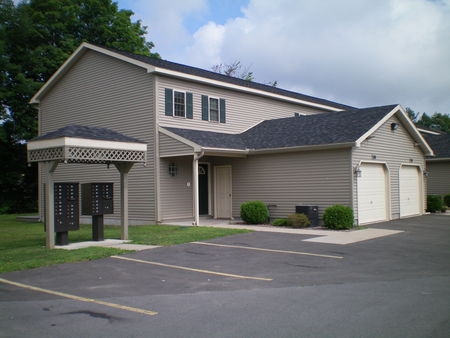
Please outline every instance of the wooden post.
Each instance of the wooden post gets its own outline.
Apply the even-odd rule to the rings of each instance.
[[[120,194],[121,204],[120,202],[121,208],[121,240],[128,240],[128,174],[132,167],[134,163],[126,162],[118,162],[114,164],[120,173]]]
[[[55,237],[54,214],[54,187],[53,174],[56,169],[58,165],[58,161],[50,161],[46,163],[46,213],[45,217],[46,231],[46,248],[50,249],[54,248],[55,244]]]

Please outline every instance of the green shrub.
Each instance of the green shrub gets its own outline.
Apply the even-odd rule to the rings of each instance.
[[[306,215],[301,213],[296,213],[288,215],[287,220],[287,225],[288,227],[297,228],[303,228],[309,226],[310,224],[311,223]]]
[[[444,195],[443,199],[444,203],[447,207],[450,207],[450,194],[445,194],[447,195]]]
[[[240,211],[241,218],[247,223],[252,224],[258,224],[267,223],[269,216],[269,212],[267,206],[261,201],[249,201],[241,204]]]
[[[272,223],[273,226],[287,226],[287,219],[285,218],[277,218],[279,219],[275,219]]]
[[[335,205],[325,209],[323,219],[325,227],[333,229],[349,229],[353,227],[353,221],[354,223],[353,215],[353,211],[350,207],[341,205]]]
[[[438,195],[428,195],[427,198],[427,211],[433,213],[437,211],[441,211],[441,210],[443,206],[442,197]]]

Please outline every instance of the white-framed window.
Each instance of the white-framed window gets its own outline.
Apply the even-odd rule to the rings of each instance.
[[[185,92],[175,91],[174,92],[173,108],[174,116],[183,117],[187,116],[186,115],[186,105]]]
[[[165,115],[167,116],[184,117],[189,119],[193,119],[193,95],[192,93],[179,90],[174,90],[170,88],[165,88]]]
[[[210,97],[209,100],[209,121],[219,122],[219,99]]]
[[[202,95],[201,99],[202,107],[202,120],[213,122],[227,123],[226,122],[225,99],[221,98],[210,97],[206,95]]]

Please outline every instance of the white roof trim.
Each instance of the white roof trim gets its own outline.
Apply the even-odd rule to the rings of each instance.
[[[342,111],[343,109],[332,107],[327,105],[310,102],[306,100],[301,100],[278,94],[271,93],[265,91],[220,81],[197,76],[153,66],[148,64],[104,48],[93,45],[85,42],[80,45],[63,64],[49,79],[30,100],[30,103],[39,103],[40,99],[70,68],[72,64],[88,50],[92,50],[110,56],[146,69],[148,73],[157,73],[203,83],[216,86],[223,87],[259,95],[281,100],[332,111]]]
[[[434,135],[441,135],[442,133],[435,131],[428,130],[418,127],[416,128],[422,133],[424,133]]]
[[[411,121],[406,112],[399,104],[393,110],[387,114],[377,123],[368,131],[359,138],[356,142],[356,146],[360,147],[362,142],[364,141],[386,122],[389,119],[395,114],[399,114],[399,118],[415,140],[418,142],[424,152],[426,156],[434,156],[434,152],[425,140],[412,121]]]
[[[61,137],[59,138],[42,140],[30,141],[27,145],[27,151],[36,150],[68,146],[71,147],[89,148],[96,149],[124,150],[137,151],[147,151],[147,144],[142,143],[109,141],[88,139],[68,137]]]

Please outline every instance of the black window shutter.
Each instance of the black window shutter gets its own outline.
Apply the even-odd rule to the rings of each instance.
[[[165,115],[168,116],[173,116],[173,90],[168,88],[165,88]]]
[[[220,99],[220,123],[226,123],[226,110],[225,99]]]
[[[208,96],[204,95],[203,94],[201,98],[202,106],[202,120],[204,120],[208,121],[209,119],[209,113],[208,100]]]
[[[193,94],[189,92],[186,92],[186,118],[191,119],[193,119]]]

